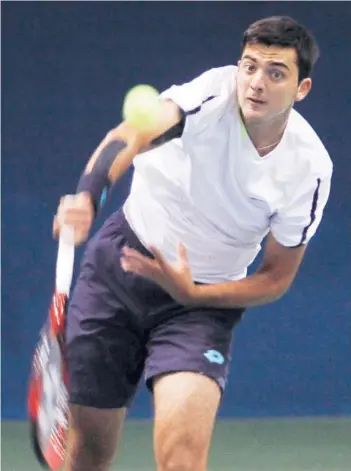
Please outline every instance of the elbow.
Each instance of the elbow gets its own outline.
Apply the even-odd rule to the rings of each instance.
[[[145,135],[136,129],[135,127],[124,121],[115,128],[110,130],[106,135],[105,140],[107,143],[116,140],[122,140],[126,143],[128,147],[133,149],[136,153],[144,147],[146,143],[146,139]]]
[[[282,279],[278,280],[272,281],[271,288],[270,293],[271,291],[271,301],[276,301],[282,298],[289,290],[292,283],[292,279]]]

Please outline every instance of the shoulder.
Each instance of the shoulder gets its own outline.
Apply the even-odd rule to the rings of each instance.
[[[210,69],[202,73],[198,78],[202,78],[210,86],[215,90],[219,91],[223,89],[234,89],[235,85],[235,79],[237,72],[237,67],[233,65],[229,65]]]
[[[236,83],[237,66],[228,65],[223,67],[213,68],[205,72],[198,77],[198,81],[203,83],[207,90],[207,94],[216,98],[225,98],[232,95],[235,89]]]
[[[299,162],[305,166],[309,174],[320,176],[322,178],[326,178],[331,176],[333,168],[333,164],[329,154],[321,139],[311,125],[300,113],[293,109],[288,123],[287,134],[287,146],[292,149],[295,157]]]
[[[170,99],[174,101],[186,111],[190,110],[202,105],[203,103],[211,101],[216,102],[220,99],[226,98],[232,95],[235,88],[237,67],[232,65],[208,69],[189,81],[173,85],[162,93],[161,97],[165,99]]]

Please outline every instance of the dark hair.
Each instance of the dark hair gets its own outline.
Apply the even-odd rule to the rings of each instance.
[[[310,31],[293,19],[287,16],[275,16],[262,19],[250,25],[243,35],[242,48],[242,53],[247,44],[264,44],[268,46],[278,46],[288,48],[294,48],[297,54],[299,77],[299,82],[305,78],[309,77],[316,62],[319,56],[319,49],[315,39]]]

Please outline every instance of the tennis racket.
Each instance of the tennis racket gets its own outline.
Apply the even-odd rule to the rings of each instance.
[[[67,226],[63,226],[60,233],[56,266],[56,273],[55,288],[48,314],[48,318],[41,330],[32,361],[32,366],[29,384],[28,401],[28,408],[31,440],[34,452],[41,465],[54,471],[59,469],[64,462],[68,427],[68,408],[67,375],[64,346],[65,313],[73,274],[74,258],[74,236],[73,229]]]

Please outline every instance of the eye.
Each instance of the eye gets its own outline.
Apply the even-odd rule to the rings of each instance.
[[[284,78],[284,76],[283,72],[282,72],[278,70],[274,70],[270,72],[270,76],[271,76],[273,80],[279,80],[283,78]]]
[[[244,68],[247,72],[251,73],[255,71],[256,70],[256,66],[254,64],[246,63],[248,64],[244,64]]]

